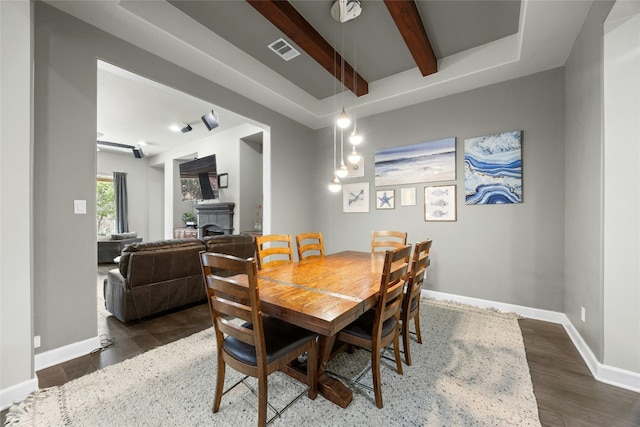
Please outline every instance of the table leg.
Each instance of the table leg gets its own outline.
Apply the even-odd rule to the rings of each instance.
[[[318,391],[328,400],[343,408],[347,407],[353,398],[351,390],[343,383],[337,379],[325,373],[325,370],[330,358],[333,346],[337,336],[328,336],[320,335],[318,343]]]
[[[353,398],[351,391],[344,383],[324,372],[331,356],[333,346],[336,340],[336,336],[326,336],[320,335],[317,348],[318,354],[317,360],[318,364],[318,391],[328,400],[345,409],[349,405]],[[293,363],[282,368],[281,371],[303,383],[307,384],[306,369],[303,365]]]

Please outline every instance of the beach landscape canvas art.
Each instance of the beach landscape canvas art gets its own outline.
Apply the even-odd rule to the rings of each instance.
[[[465,200],[467,205],[482,204],[509,204],[522,202],[522,131],[512,131],[468,139],[464,142],[465,185]]]
[[[413,183],[456,180],[456,168],[455,159],[456,155],[455,138],[451,137],[444,139],[398,147],[394,147],[376,151],[375,156],[375,186],[389,186]]]

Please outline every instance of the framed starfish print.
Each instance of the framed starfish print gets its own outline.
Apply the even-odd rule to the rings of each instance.
[[[395,209],[395,192],[394,188],[389,190],[380,190],[376,191],[376,209]]]

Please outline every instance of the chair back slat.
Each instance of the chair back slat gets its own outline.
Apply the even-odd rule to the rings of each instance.
[[[219,331],[228,336],[232,336],[237,339],[250,345],[255,346],[256,338],[253,330],[242,326],[232,322],[222,317],[218,317],[216,326]]]
[[[292,263],[293,261],[292,243],[291,236],[287,234],[271,234],[271,235],[256,236],[256,251],[258,266],[259,269],[269,268],[288,263]]]
[[[311,232],[307,233],[303,233],[296,235],[296,242],[298,257],[299,261],[310,257],[324,257],[324,252],[323,237],[321,233],[317,232]]]
[[[247,302],[248,295],[246,287],[239,284],[235,279],[218,276],[211,274],[205,277],[207,289],[212,291],[217,294],[226,296],[229,299],[236,301],[243,301],[243,297],[246,304]]]
[[[373,231],[371,237],[371,252],[392,250],[404,247],[407,243],[407,233],[405,232],[386,230],[379,231]]]
[[[226,316],[240,319],[246,322],[252,322],[252,311],[250,306],[223,298],[216,295],[210,299],[212,308],[221,314]]]

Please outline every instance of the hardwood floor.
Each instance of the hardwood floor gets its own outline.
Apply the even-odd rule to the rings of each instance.
[[[538,404],[540,420],[543,426],[640,426],[640,394],[622,389],[596,381],[561,325],[530,319],[521,319],[520,323],[536,399]]]
[[[523,318],[520,323],[542,426],[609,426],[640,427],[640,394],[595,381],[561,325]],[[188,308],[148,319],[132,322],[126,325],[111,317],[99,316],[99,334],[114,340],[114,344],[100,351],[38,371],[37,375],[40,388],[56,386],[107,366],[135,356],[151,349],[190,335],[211,326],[207,304],[200,304]],[[0,424],[4,426],[6,410],[0,413]],[[99,294],[104,276],[98,275]]]

